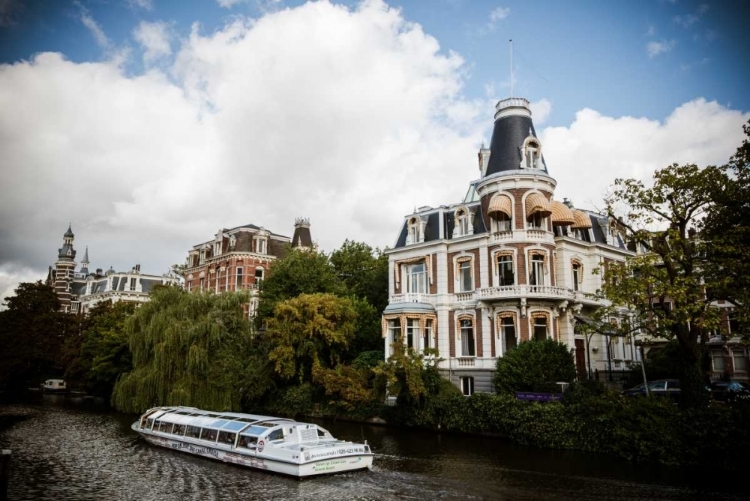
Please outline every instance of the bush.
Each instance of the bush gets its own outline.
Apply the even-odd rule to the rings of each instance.
[[[497,370],[493,379],[493,383],[498,393],[510,393],[518,391],[532,391],[536,385],[551,382],[570,382],[574,380],[576,375],[574,360],[571,352],[565,344],[551,340],[523,342],[515,349],[508,352],[497,361]]]

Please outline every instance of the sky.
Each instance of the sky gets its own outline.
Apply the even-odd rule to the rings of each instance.
[[[510,43],[513,39],[513,95],[529,99],[549,172],[557,181],[556,199],[570,198],[578,208],[596,209],[616,177],[649,180],[654,170],[673,163],[724,164],[744,139],[742,125],[750,119],[750,55],[750,1],[699,2],[675,0],[537,2],[451,0],[383,1],[208,0],[188,2],[165,0],[0,0],[0,298],[11,295],[18,282],[44,279],[71,222],[79,261],[88,245],[91,267],[126,271],[139,263],[144,272],[159,274],[184,261],[191,246],[212,239],[217,230],[252,223],[291,237],[296,216],[310,217],[313,239],[328,253],[350,238],[381,248],[393,246],[404,217],[417,207],[459,203],[478,171],[477,149],[491,138],[494,104],[511,94]]]

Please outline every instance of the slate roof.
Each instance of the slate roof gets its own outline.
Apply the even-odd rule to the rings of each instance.
[[[522,158],[521,150],[525,139],[531,134],[537,137],[531,117],[516,115],[509,115],[496,120],[494,126],[490,147],[491,153],[485,177],[505,171],[519,170]],[[548,173],[543,153],[542,156],[543,169],[536,170]]]

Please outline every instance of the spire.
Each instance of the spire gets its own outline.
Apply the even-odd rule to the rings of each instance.
[[[82,261],[81,262],[82,266],[81,267],[80,273],[87,275],[89,274],[88,265],[90,264],[88,254],[88,248],[86,245],[86,248],[84,256]]]
[[[72,231],[72,225],[70,222],[67,230],[64,235],[64,237],[73,238],[74,236],[74,235]]]
[[[69,226],[63,237],[63,245],[58,251],[58,259],[68,261],[74,261],[76,252],[73,247],[74,235],[72,231],[71,224]]]

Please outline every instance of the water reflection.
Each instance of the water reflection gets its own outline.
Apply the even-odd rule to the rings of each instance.
[[[0,415],[29,414],[30,418],[0,432],[0,446],[14,450],[9,499],[18,500],[100,500],[104,499],[141,500],[296,500],[474,500],[579,499],[632,500],[742,499],[744,493],[725,485],[721,487],[702,485],[701,478],[670,469],[637,466],[603,457],[563,451],[538,451],[487,438],[402,430],[340,422],[319,422],[337,437],[357,441],[367,439],[376,453],[374,471],[317,478],[302,481],[243,468],[148,445],[133,433],[129,426],[137,417],[108,412],[94,401],[61,396],[45,396],[41,402],[4,406]]]

